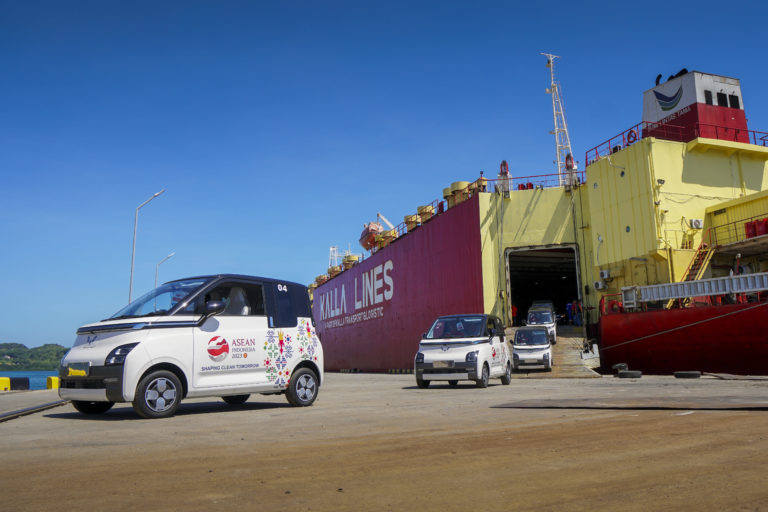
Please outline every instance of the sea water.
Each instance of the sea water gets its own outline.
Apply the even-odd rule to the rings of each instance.
[[[47,377],[52,376],[58,376],[57,371],[0,371],[0,377],[24,377],[29,378],[29,390],[42,390],[47,389]]]

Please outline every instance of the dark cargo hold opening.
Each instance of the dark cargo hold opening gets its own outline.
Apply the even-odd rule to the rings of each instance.
[[[515,304],[517,308],[517,324],[520,325],[534,300],[551,300],[554,304],[556,313],[563,316],[566,312],[566,303],[579,299],[578,290],[576,253],[573,247],[561,246],[557,248],[535,249],[507,249],[508,305]]]

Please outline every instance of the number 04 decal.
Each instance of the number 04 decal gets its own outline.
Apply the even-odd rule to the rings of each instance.
[[[287,286],[282,284],[278,284],[277,286],[277,290],[281,292],[287,292]]]

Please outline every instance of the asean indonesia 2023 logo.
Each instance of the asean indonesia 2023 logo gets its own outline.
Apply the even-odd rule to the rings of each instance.
[[[209,340],[207,350],[209,356],[212,361],[216,362],[220,362],[224,360],[229,353],[229,345],[226,339],[222,338],[218,336],[214,336]]]

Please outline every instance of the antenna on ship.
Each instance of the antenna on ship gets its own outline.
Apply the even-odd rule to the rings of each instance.
[[[339,265],[339,255],[338,246],[330,246],[329,251],[329,268],[334,267]]]
[[[560,83],[555,79],[554,62],[559,56],[547,53],[540,53],[547,58],[547,66],[550,70],[551,84],[545,91],[552,96],[552,100],[554,124],[554,130],[549,132],[555,136],[556,144],[557,168],[560,186],[567,185],[571,185],[575,179],[576,164],[573,160],[569,135],[566,121]]]

